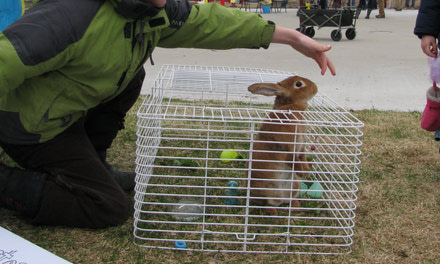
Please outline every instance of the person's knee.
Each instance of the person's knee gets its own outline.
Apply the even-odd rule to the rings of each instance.
[[[115,212],[116,215],[115,220],[115,225],[119,225],[124,223],[130,217],[131,207],[131,203],[127,196],[123,196],[123,199],[120,199],[119,202],[119,206]]]
[[[131,210],[131,202],[125,194],[121,196],[115,196],[110,199],[107,204],[106,209],[101,218],[102,227],[114,226],[123,224],[129,218]]]
[[[122,192],[119,194],[110,194],[106,195],[106,198],[95,201],[94,206],[90,208],[91,212],[90,221],[88,227],[97,229],[120,225],[124,223],[129,218],[131,210],[131,203],[126,194]]]

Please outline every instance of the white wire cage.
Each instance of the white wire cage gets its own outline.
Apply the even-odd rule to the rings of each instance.
[[[259,82],[278,82],[296,73],[263,69],[229,67],[164,65],[156,78],[150,95],[146,97],[138,112],[138,118],[134,228],[135,243],[141,247],[163,249],[189,250],[215,252],[281,253],[290,254],[349,254],[353,242],[357,187],[360,162],[359,158],[363,123],[322,93],[318,93],[310,102],[307,111],[277,111],[278,120],[269,120],[274,98],[251,94],[247,89],[249,85]],[[283,180],[278,190],[289,194],[280,205],[259,205],[262,198],[253,196],[254,187],[252,178],[253,148],[258,140],[256,136],[262,123],[273,122],[289,125],[297,115],[303,118],[294,121],[296,127],[307,126],[307,132],[302,137],[302,142],[289,141],[283,143],[292,146],[289,151],[292,157],[299,153],[308,158],[304,160],[280,161],[276,159],[265,161],[269,163],[290,164],[290,166],[280,166],[280,172],[290,176]],[[276,155],[287,150],[272,150],[267,153]],[[268,214],[269,209],[276,209],[277,214]]]

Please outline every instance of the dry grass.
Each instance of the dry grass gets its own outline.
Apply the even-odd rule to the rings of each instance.
[[[352,113],[365,123],[361,160],[362,160],[357,206],[358,204],[354,241],[351,254],[343,256],[304,256],[273,254],[244,254],[167,251],[140,248],[133,244],[132,229],[132,218],[123,225],[102,230],[93,230],[56,227],[36,227],[30,225],[10,211],[0,208],[0,225],[44,248],[74,263],[288,263],[436,263],[440,258],[440,188],[440,164],[439,143],[433,140],[433,134],[424,131],[419,127],[420,113],[385,112],[370,110]],[[120,134],[114,144],[109,157],[115,167],[134,170],[136,118],[134,109],[129,115],[126,125],[127,129]]]

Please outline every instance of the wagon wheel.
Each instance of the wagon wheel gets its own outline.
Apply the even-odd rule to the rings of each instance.
[[[331,33],[331,38],[333,41],[337,41],[341,40],[342,36],[341,31],[339,30],[333,30]]]
[[[352,40],[356,37],[356,32],[354,28],[350,28],[346,30],[345,34],[347,38],[347,39]]]
[[[314,34],[315,36],[315,31],[313,27],[308,27],[307,29],[306,27],[305,34],[305,35],[310,36],[308,37],[313,38]]]

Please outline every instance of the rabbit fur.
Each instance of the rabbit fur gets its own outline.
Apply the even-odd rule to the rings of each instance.
[[[270,112],[269,116],[271,121],[267,120],[261,124],[250,154],[252,155],[247,167],[251,164],[251,189],[250,193],[253,203],[258,205],[279,206],[288,202],[293,198],[297,197],[300,186],[299,177],[305,177],[308,170],[307,160],[304,153],[304,136],[307,130],[303,115],[300,111],[306,110],[308,106],[308,102],[317,92],[317,88],[316,84],[305,78],[298,76],[292,76],[278,83],[256,83],[248,87],[249,91],[254,94],[259,94],[267,96],[275,96],[275,101],[273,107],[274,110],[294,110],[288,114],[286,111],[276,111]],[[274,208],[265,208],[266,212],[272,215],[277,215],[277,210]],[[292,200],[291,206],[296,207],[301,206],[297,200]],[[279,118],[283,120],[283,124],[279,121],[275,121]],[[286,119],[293,120],[286,123]],[[294,191],[289,191],[292,189],[297,189]]]

